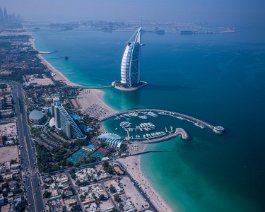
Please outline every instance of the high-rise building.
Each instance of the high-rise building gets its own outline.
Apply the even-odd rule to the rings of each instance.
[[[73,119],[68,113],[62,105],[59,99],[60,98],[55,98],[52,105],[52,114],[54,117],[55,127],[60,130],[62,130],[69,139],[76,139],[74,138],[83,139],[87,137],[82,133],[82,132]]]
[[[3,22],[4,17],[3,12],[1,7],[0,9],[0,22]]]
[[[16,14],[8,14],[7,10],[5,7],[4,9],[0,8],[0,29],[4,29],[6,28],[10,29],[15,28],[20,28],[22,27],[21,22],[21,21],[20,17],[15,15]]]
[[[143,45],[141,42],[141,35],[142,31],[141,26],[134,34],[129,41],[126,46],[123,55],[121,63],[121,79],[122,80],[113,82],[113,86],[118,89],[130,91],[139,89],[139,88],[144,86],[148,83],[141,81],[140,57],[141,55],[141,48]]]
[[[8,19],[8,15],[7,10],[8,9],[4,8],[3,13],[3,17],[6,22]]]

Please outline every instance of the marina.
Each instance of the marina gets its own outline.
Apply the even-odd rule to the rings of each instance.
[[[192,124],[196,127],[203,129],[207,128],[216,134],[220,134],[224,133],[224,128],[221,126],[215,126],[206,122],[188,115],[176,112],[164,110],[154,109],[135,109],[110,115],[101,121],[107,120],[113,118],[113,120],[119,124],[119,127],[115,127],[115,131],[120,130],[125,133],[123,137],[125,141],[130,142],[138,142],[153,143],[165,141],[170,139],[174,137],[180,136],[182,140],[187,140],[190,138],[187,132],[182,128],[175,126],[177,122],[173,120],[185,121]],[[168,117],[173,119],[171,122],[160,120]]]
[[[104,121],[111,118],[115,117],[114,120],[119,120],[123,118],[138,117],[141,119],[148,119],[148,117],[152,117],[155,118],[159,116],[157,115],[169,116],[185,121],[189,122],[202,129],[207,128],[211,130],[215,133],[217,134],[221,134],[225,132],[225,131],[224,127],[220,126],[215,126],[211,124],[199,119],[182,113],[165,110],[155,109],[137,109],[133,110],[130,110],[121,112],[104,117],[101,121]]]

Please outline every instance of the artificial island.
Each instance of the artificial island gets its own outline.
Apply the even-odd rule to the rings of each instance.
[[[121,80],[119,81],[114,81],[112,84],[114,88],[124,91],[134,91],[139,89],[147,85],[147,82],[141,80],[140,58],[141,54],[141,48],[143,45],[141,42],[141,38],[142,28],[140,27],[134,34],[130,39],[125,48],[122,59],[121,64]]]

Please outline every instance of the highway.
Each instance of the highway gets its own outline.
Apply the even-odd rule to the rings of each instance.
[[[22,173],[26,196],[28,203],[28,211],[39,212],[44,211],[44,206],[43,202],[42,195],[38,173],[36,165],[36,157],[35,147],[33,142],[31,138],[27,120],[26,105],[25,101],[24,92],[21,84],[11,82],[10,84],[12,87],[13,98],[15,103],[15,109],[17,117],[17,127],[21,161],[22,161]]]

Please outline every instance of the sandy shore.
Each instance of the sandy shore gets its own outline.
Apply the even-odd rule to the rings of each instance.
[[[130,174],[141,186],[144,191],[148,194],[149,198],[157,209],[158,211],[163,212],[172,212],[173,210],[167,205],[163,199],[155,189],[151,186],[149,182],[143,174],[142,170],[141,169],[141,156],[137,155],[139,156],[133,156],[125,158],[122,158],[118,159],[127,169],[127,170]],[[144,150],[148,144],[140,144],[140,142],[138,146],[137,144],[137,150],[132,150],[134,154],[135,153],[144,151]]]
[[[38,57],[45,66],[54,74],[53,78],[54,80],[64,82],[66,85],[71,86],[79,86],[79,85],[72,82],[65,76],[53,66],[40,54],[38,54]]]
[[[100,120],[110,115],[118,112],[106,104],[103,100],[104,91],[97,89],[83,89],[77,97],[77,99],[76,99],[80,108],[83,113],[87,114],[92,117],[96,118]]]
[[[96,118],[101,119],[105,117],[118,112],[106,104],[103,99],[104,91],[97,89],[82,89],[76,100],[77,100],[79,108],[82,112]],[[144,176],[141,170],[140,156],[134,156],[132,157],[124,158],[119,160],[127,169],[131,176],[141,184],[143,189],[149,196],[149,197],[157,209],[162,212],[168,212],[173,211],[165,202],[150,184],[148,180]],[[66,77],[58,70],[54,67],[39,53],[38,56],[43,64],[53,73],[55,73],[54,80],[61,81],[70,86],[80,86],[72,82]],[[139,146],[138,151],[143,151],[146,144]],[[32,39],[31,43],[34,49],[39,50],[36,49],[34,39]],[[101,130],[105,132],[105,129]]]
[[[61,81],[68,85],[69,86],[78,86],[78,84],[72,82],[64,75],[57,69],[52,65],[40,54],[39,54],[36,56],[40,59],[42,64],[44,64],[47,68],[48,69],[52,72],[54,76],[53,75],[53,79],[57,81]],[[30,42],[33,48],[37,51],[38,51],[35,44],[35,40],[33,39],[34,38],[30,39]]]

